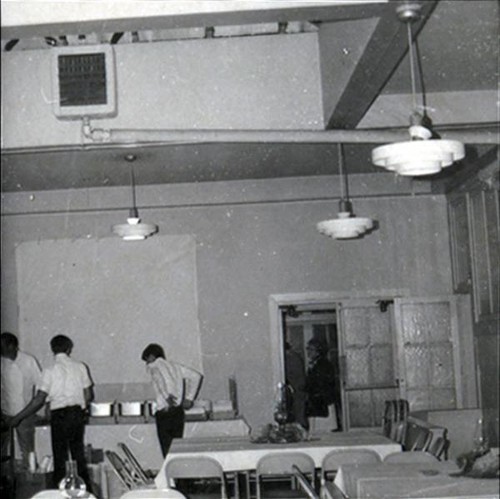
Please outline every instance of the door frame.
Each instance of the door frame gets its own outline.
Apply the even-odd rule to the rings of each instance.
[[[289,305],[311,306],[311,308],[318,308],[332,306],[337,307],[339,302],[347,300],[376,298],[377,299],[394,299],[400,297],[410,297],[410,292],[409,288],[403,288],[399,289],[387,289],[360,291],[361,292],[351,291],[313,292],[297,293],[275,294],[269,296],[270,339],[272,371],[272,386],[276,386],[280,382],[284,383],[284,359],[283,328],[281,311],[281,307]]]

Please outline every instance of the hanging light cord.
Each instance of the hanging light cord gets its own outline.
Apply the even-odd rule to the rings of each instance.
[[[131,182],[132,200],[132,205],[131,212],[135,218],[138,218],[138,212],[136,204],[135,180],[135,178],[133,166],[131,163],[130,168],[130,178]]]
[[[136,208],[136,202],[135,183],[135,179],[133,167],[131,164],[130,169],[130,173],[132,192],[133,208]]]
[[[338,156],[339,172],[341,180],[341,200],[344,201],[348,201],[348,195],[347,182],[344,174],[343,155],[343,148],[341,143],[339,143],[338,146]]]
[[[411,24],[412,24],[411,20],[408,20],[407,23],[408,45],[409,49],[410,69],[411,80],[412,94],[412,101],[413,109],[416,113],[417,110],[416,95],[416,90],[414,62],[414,57],[413,44]]]

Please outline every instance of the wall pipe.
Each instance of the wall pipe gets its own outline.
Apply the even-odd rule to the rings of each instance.
[[[411,140],[407,129],[395,130],[375,130],[371,129],[361,130],[191,130],[157,129],[108,129],[92,128],[89,119],[84,119],[82,127],[82,136],[93,143],[118,143],[126,144],[143,143],[184,144],[219,143],[374,143],[379,144]],[[442,139],[457,140],[471,144],[499,144],[499,132],[498,127],[493,127],[479,130],[451,130],[440,133]]]

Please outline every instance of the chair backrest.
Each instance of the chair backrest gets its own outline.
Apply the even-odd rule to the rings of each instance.
[[[174,457],[168,461],[165,470],[167,480],[184,479],[213,478],[220,480],[221,490],[221,498],[225,499],[227,496],[227,487],[226,480],[223,469],[219,462],[212,458],[204,456],[199,456],[195,457]]]
[[[50,490],[45,490],[37,492],[36,494],[31,497],[31,499],[62,499],[63,497],[61,493],[58,489],[48,489]],[[88,499],[96,499],[94,495],[90,494],[85,496]]]
[[[415,451],[413,452],[397,452],[389,454],[384,458],[383,462],[386,463],[435,463],[439,460],[431,454],[421,451]]]
[[[294,475],[294,465],[300,469],[302,473],[307,474],[314,475],[315,468],[315,464],[313,460],[309,455],[299,452],[282,452],[278,453],[273,453],[263,456],[258,462],[256,466],[256,477],[267,475]]]
[[[307,475],[311,477],[312,487],[314,490],[315,464],[312,458],[307,454],[300,452],[277,452],[268,454],[259,459],[256,466],[255,476],[257,499],[261,499],[262,495],[262,478],[268,476],[280,476],[294,478],[297,476],[297,468],[305,478]]]
[[[165,470],[166,475],[169,479],[182,478],[214,478],[223,477],[223,469],[219,462],[212,458],[203,456],[198,457],[175,457],[168,461]]]
[[[188,499],[182,493],[175,489],[138,489],[136,490],[128,491],[119,498],[121,499]]]
[[[330,451],[323,459],[322,464],[322,473],[336,471],[342,465],[349,464],[372,463],[380,463],[382,458],[374,451],[370,449],[339,449]]]

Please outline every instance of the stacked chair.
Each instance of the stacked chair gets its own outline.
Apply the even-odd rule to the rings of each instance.
[[[122,484],[127,490],[142,489],[150,489],[154,488],[153,478],[144,470],[128,447],[123,443],[119,443],[118,446],[123,452],[122,456],[115,452],[110,450],[105,451],[105,455],[108,462]]]
[[[444,436],[443,437],[439,437],[431,442],[427,447],[426,451],[434,456],[439,460],[446,460],[448,456],[448,450],[450,445],[450,441]]]
[[[409,412],[409,404],[407,400],[403,399],[397,399],[385,401],[385,406],[384,415],[382,421],[382,426],[383,434],[392,440],[398,443],[403,443],[405,435],[407,420]]]

